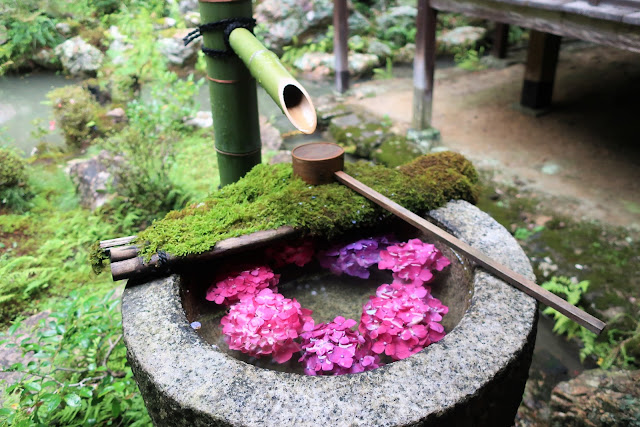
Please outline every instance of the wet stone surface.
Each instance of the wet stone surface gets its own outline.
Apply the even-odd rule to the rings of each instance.
[[[440,341],[411,357],[362,374],[321,377],[312,377],[260,368],[240,361],[213,347],[193,330],[183,308],[181,294],[181,279],[177,276],[128,286],[123,297],[123,325],[129,360],[151,416],[157,425],[188,426],[221,425],[247,426],[274,425],[396,426],[403,425],[460,425],[465,420],[473,419],[477,425],[512,425],[526,380],[535,338],[537,313],[535,300],[483,272],[476,270],[473,277],[473,294],[470,304],[457,326]],[[445,207],[431,213],[432,217],[456,235],[528,277],[533,277],[531,266],[521,249],[507,231],[478,209],[464,202],[451,202]]]

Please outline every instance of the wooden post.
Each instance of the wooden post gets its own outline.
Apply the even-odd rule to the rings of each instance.
[[[334,0],[334,11],[333,15],[334,35],[335,77],[336,75],[336,90],[340,93],[346,92],[349,88],[348,48],[348,13],[347,0]]]
[[[560,36],[542,32],[531,30],[530,35],[528,53],[521,98],[521,105],[525,107],[536,109],[540,109],[549,107],[551,103],[553,87],[561,40]]]
[[[238,180],[261,161],[261,143],[259,127],[256,84],[249,71],[236,55],[225,58],[213,58],[206,55],[207,77],[209,81],[210,97],[214,128],[215,146],[217,154],[221,185],[224,186]],[[202,23],[216,22],[223,19],[244,17],[248,18],[252,17],[252,0],[219,1],[215,0],[199,0]],[[226,49],[222,30],[203,33],[204,47],[221,50]]]
[[[429,0],[418,0],[418,11],[416,23],[417,28],[416,39],[416,51],[414,59],[414,71],[413,75],[414,83],[413,111],[412,126],[415,129],[426,129],[431,127],[434,73],[435,65],[436,43],[436,21],[437,11],[431,7]]]
[[[494,42],[492,48],[492,55],[496,57],[501,59],[506,57],[507,50],[508,46],[509,24],[501,23],[496,23],[494,37]]]

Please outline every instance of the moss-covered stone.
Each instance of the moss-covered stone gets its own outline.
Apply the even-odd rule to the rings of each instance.
[[[300,179],[293,176],[290,164],[258,165],[241,180],[218,191],[201,203],[192,205],[180,211],[173,211],[139,235],[137,241],[143,255],[148,257],[160,249],[177,256],[207,252],[220,240],[287,225],[301,230],[307,234],[332,238],[354,228],[373,226],[392,215],[346,187],[336,183],[320,186],[309,186]],[[347,165],[346,172],[412,211],[420,213],[442,206],[451,199],[463,199],[475,203],[477,195],[475,172],[469,169],[470,163],[460,155],[449,153],[429,155],[432,160],[422,163],[426,166],[419,173],[417,165],[411,165],[412,177],[398,170],[361,162]],[[460,161],[454,161],[455,156],[461,157]]]
[[[389,124],[376,118],[375,120],[371,121],[357,114],[353,113],[351,114],[333,118],[329,126],[329,132],[336,142],[344,147],[346,152],[364,158],[370,158],[374,152],[390,135]]]
[[[76,149],[85,146],[102,133],[104,126],[103,112],[101,108],[88,91],[81,87],[77,86],[68,86],[52,90],[47,96],[53,104],[53,110],[54,116],[63,133],[67,146]]]
[[[405,164],[414,159],[424,154],[420,148],[413,142],[402,136],[394,136],[386,139],[372,154],[372,158],[378,163],[391,167],[396,167]]]

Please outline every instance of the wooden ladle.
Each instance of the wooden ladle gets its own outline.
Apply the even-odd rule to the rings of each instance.
[[[494,275],[550,307],[555,309],[580,325],[597,334],[603,330],[606,324],[600,320],[578,308],[519,274],[490,258],[483,253],[391,200],[342,171],[344,164],[344,150],[336,144],[320,142],[305,144],[297,147],[292,151],[293,173],[311,185],[319,185],[329,183],[335,180],[343,184],[422,231],[430,233],[450,247],[465,255]]]

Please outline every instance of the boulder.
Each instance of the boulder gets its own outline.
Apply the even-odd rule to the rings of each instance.
[[[486,36],[487,29],[482,27],[464,26],[455,28],[447,32],[443,32],[437,39],[440,49],[451,51],[457,48],[472,48],[481,40]]]
[[[75,159],[68,162],[66,171],[76,186],[76,191],[80,198],[81,205],[92,210],[99,208],[113,198],[113,194],[109,194],[109,188],[118,186],[115,177],[115,172],[124,162],[124,158],[120,156],[113,156],[104,149],[96,156],[86,159]]]
[[[196,27],[200,25],[201,21],[201,17],[199,12],[192,11],[184,14],[184,20],[187,27]]]
[[[63,35],[67,35],[71,34],[72,30],[71,26],[69,23],[65,22],[59,22],[55,24],[55,26],[56,30]]]
[[[41,48],[30,58],[34,63],[43,68],[49,70],[58,70],[60,67],[60,63],[53,50],[49,48]]]
[[[119,32],[119,28],[116,26],[111,26],[107,31],[107,35],[111,40],[109,45],[109,49],[107,53],[110,58],[113,65],[119,65],[123,64],[126,60],[126,52],[134,47],[131,44],[126,42],[126,37]]]
[[[56,47],[55,52],[62,64],[64,70],[70,74],[76,76],[81,76],[86,74],[90,75],[94,75],[103,63],[104,55],[96,48],[85,41],[78,36],[67,40]]]
[[[367,52],[378,57],[380,61],[383,61],[387,58],[392,56],[392,49],[386,44],[376,39],[371,39],[368,44]]]
[[[114,124],[126,122],[127,118],[126,113],[124,109],[120,107],[107,111],[106,116],[111,118],[111,119]]]
[[[408,43],[400,49],[395,50],[393,57],[393,61],[397,63],[413,63],[415,55],[416,47],[414,43]]]
[[[335,58],[333,54],[320,52],[307,52],[294,62],[294,67],[312,77],[323,78],[335,72]],[[375,54],[354,53],[350,52],[348,56],[349,70],[351,76],[359,76],[369,73],[380,64],[380,59]]]
[[[198,0],[181,0],[178,5],[179,10],[182,14],[186,14],[188,12],[192,12],[196,11],[196,13],[199,9]]]
[[[258,24],[266,30],[261,31],[265,45],[279,55],[283,54],[283,47],[292,44],[295,38],[298,43],[304,43],[318,35],[326,32],[327,27],[332,21],[333,3],[329,0],[265,0],[256,7],[254,15]]]
[[[553,389],[550,404],[552,413],[551,420],[552,426],[583,426],[587,427],[622,426],[640,426],[640,370],[627,371],[621,370],[606,371],[599,369],[595,369],[584,372],[572,380],[560,383]]]
[[[173,28],[176,26],[177,22],[174,18],[168,17],[164,17],[159,19],[153,24],[153,26],[154,30],[158,31],[159,30],[163,30],[171,28]]]
[[[194,117],[188,118],[185,120],[185,124],[197,128],[209,128],[213,126],[213,120],[211,111],[198,111]]]
[[[183,38],[194,29],[193,28],[176,30],[171,37],[166,37],[158,39],[157,44],[159,52],[167,58],[169,63],[174,65],[183,66],[196,60],[198,52],[201,48],[202,42],[201,38],[195,40],[186,46],[184,45]]]
[[[391,7],[379,16],[376,21],[381,30],[386,30],[392,27],[407,28],[415,27],[417,14],[417,8],[413,6],[404,5],[406,6],[401,6]]]

